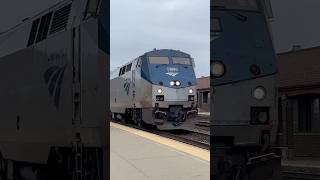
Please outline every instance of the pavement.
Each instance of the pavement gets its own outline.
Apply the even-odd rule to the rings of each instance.
[[[113,123],[110,123],[110,151],[111,167],[110,171],[112,180],[191,180],[210,180],[210,152],[206,150],[186,144],[169,139],[156,135],[128,127]]]

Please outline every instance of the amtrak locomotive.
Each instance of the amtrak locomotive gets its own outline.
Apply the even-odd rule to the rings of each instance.
[[[20,24],[0,34],[0,80],[1,84],[0,95],[0,180],[8,180],[56,180],[61,179],[84,180],[93,180],[108,179],[107,172],[107,165],[109,156],[106,152],[107,134],[106,112],[108,100],[108,75],[107,71],[109,62],[109,2],[105,0],[64,0],[36,15],[26,19]]]
[[[113,119],[130,120],[135,122],[139,125],[147,124],[154,125],[160,129],[181,129],[189,125],[191,120],[197,114],[196,91],[196,79],[194,69],[194,62],[189,54],[177,50],[163,49],[159,50],[154,50],[146,53],[111,72],[110,81],[111,90],[110,93],[110,106]]]
[[[211,69],[212,107],[211,111],[212,121],[212,139],[217,155],[218,160],[214,160],[218,168],[214,172],[218,179],[232,179],[238,175],[242,180],[249,177],[245,175],[248,170],[248,166],[243,167],[243,165],[249,165],[256,157],[276,157],[275,154],[269,154],[269,148],[275,144],[277,131],[275,77],[276,70],[275,61],[275,54],[267,20],[267,16],[271,10],[267,1],[257,0],[213,0],[211,7]],[[267,177],[265,170],[261,175]],[[229,176],[224,175],[229,172]]]

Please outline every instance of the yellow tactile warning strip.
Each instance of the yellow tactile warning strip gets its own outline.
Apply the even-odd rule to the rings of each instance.
[[[161,144],[165,145],[177,150],[191,155],[199,158],[206,161],[210,161],[210,151],[184,143],[170,139],[154,134],[136,129],[121,125],[116,123],[110,122],[110,126],[113,127],[123,130],[128,132],[142,137]]]

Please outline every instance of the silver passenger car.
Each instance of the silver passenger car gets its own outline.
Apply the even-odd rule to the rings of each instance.
[[[106,112],[108,100],[108,81],[107,74],[109,55],[109,2],[105,0],[65,0],[58,3],[5,32],[0,35],[0,79],[1,83],[0,94],[0,179],[103,179],[103,173],[107,169],[102,167],[102,161],[106,146],[107,135]],[[26,170],[28,175],[33,177],[26,177]],[[104,157],[110,157],[106,153]]]

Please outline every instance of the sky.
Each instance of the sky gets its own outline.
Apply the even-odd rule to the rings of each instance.
[[[282,52],[286,52],[291,50],[293,45],[299,45],[303,48],[307,48],[316,46],[320,46],[320,25],[319,21],[320,15],[320,0],[271,0],[273,10],[274,18],[271,24],[273,37],[275,48],[278,53]]]
[[[188,53],[195,59],[197,76],[209,75],[209,0],[111,0],[111,67],[114,68],[155,48],[168,48],[177,49]],[[319,21],[320,13],[320,0],[271,0],[274,14],[274,18],[271,24],[274,43],[277,52],[282,52],[289,51],[293,45],[301,45],[302,49],[315,46],[320,46],[320,25]],[[0,2],[0,32],[1,32],[19,23],[24,19],[33,15],[49,7],[62,0],[30,0],[26,1],[18,0],[6,0]]]
[[[209,64],[210,58],[210,42],[209,38],[210,34],[210,0],[111,0],[111,21],[110,25],[111,41],[111,69],[118,67],[131,60],[145,53],[154,49],[171,49],[180,50],[189,54],[194,58],[196,66],[195,70],[197,77],[210,75],[210,68]]]

